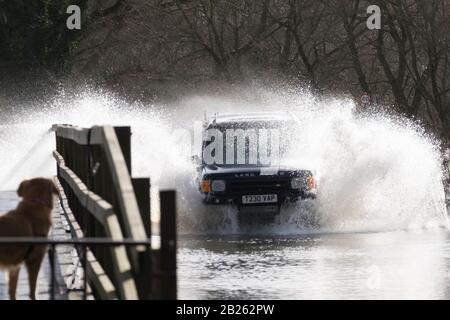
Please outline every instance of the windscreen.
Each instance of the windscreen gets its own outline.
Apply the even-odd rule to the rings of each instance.
[[[203,148],[203,163],[207,165],[228,166],[271,166],[279,164],[280,160],[288,154],[291,142],[295,136],[296,128],[294,121],[250,121],[246,122],[230,122],[210,125],[205,133]]]

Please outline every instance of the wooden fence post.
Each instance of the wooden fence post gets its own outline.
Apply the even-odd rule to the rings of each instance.
[[[148,240],[151,239],[151,223],[150,200],[150,180],[147,178],[132,178],[132,182],[134,191],[144,226]],[[146,251],[140,252],[138,257],[139,261],[139,268],[137,278],[137,283],[140,299],[150,299],[152,295],[152,274],[153,270],[152,265],[152,259],[151,246]]]
[[[161,230],[160,228],[161,238],[160,263],[160,269],[162,274],[161,293],[160,299],[177,299],[176,262],[176,252],[177,248],[176,243],[176,191],[162,191],[160,194]]]

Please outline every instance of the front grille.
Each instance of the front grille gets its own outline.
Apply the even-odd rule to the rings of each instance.
[[[228,190],[233,193],[244,193],[248,194],[257,193],[269,193],[267,192],[276,193],[282,191],[286,191],[289,187],[289,180],[267,179],[240,179],[236,180],[228,181],[227,186]]]

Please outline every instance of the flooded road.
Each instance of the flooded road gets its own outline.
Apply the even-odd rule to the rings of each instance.
[[[183,237],[179,242],[178,270],[179,284],[179,298],[184,299],[450,299],[450,234],[447,229],[440,229],[370,233],[308,235],[281,237],[257,236]]]
[[[20,181],[28,177],[54,175],[54,134],[48,130],[55,123],[69,123],[85,127],[106,124],[132,127],[132,160],[133,176],[150,177],[152,182],[152,219],[157,223],[159,218],[158,190],[176,189],[177,193],[179,248],[178,262],[179,298],[184,299],[326,299],[449,298],[449,233],[443,226],[450,226],[445,203],[441,150],[438,143],[421,128],[409,120],[379,113],[357,114],[354,102],[345,99],[317,100],[301,93],[269,91],[260,98],[248,102],[232,95],[226,98],[211,96],[187,97],[175,105],[143,105],[126,102],[98,92],[80,92],[70,102],[65,94],[46,105],[36,105],[34,111],[11,114],[0,128],[0,163],[0,190],[15,190]],[[229,208],[220,210],[203,205],[195,180],[197,171],[190,157],[201,149],[201,142],[196,144],[196,121],[200,126],[205,114],[273,111],[288,110],[300,119],[299,134],[294,137],[293,151],[296,167],[309,163],[317,169],[318,195],[313,209],[299,205],[288,209],[278,225],[255,232],[241,232],[235,229],[237,219]],[[310,230],[309,212],[314,212],[312,224],[313,234],[305,235],[303,230]],[[317,224],[321,226],[319,234],[313,226]]]

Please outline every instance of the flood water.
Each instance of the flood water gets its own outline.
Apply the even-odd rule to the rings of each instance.
[[[357,113],[354,102],[339,98],[322,101],[296,91],[255,91],[252,99],[243,102],[240,95],[186,97],[175,105],[144,105],[128,102],[97,92],[81,92],[73,97],[64,95],[46,104],[10,114],[0,128],[0,190],[15,190],[20,181],[29,177],[55,175],[55,165],[52,155],[55,145],[54,133],[49,130],[54,123],[67,123],[87,127],[104,124],[132,126],[132,176],[137,177],[151,177],[152,221],[159,224],[159,189],[175,189],[177,193],[179,248],[178,261],[179,299],[411,299],[415,298],[432,299],[450,298],[449,287],[450,255],[449,236],[450,224],[445,204],[441,153],[438,142],[418,125],[406,119],[378,112]],[[219,209],[204,206],[194,182],[197,172],[190,158],[201,146],[201,142],[196,144],[196,123],[201,124],[205,114],[262,111],[286,110],[299,118],[299,134],[293,138],[293,166],[317,168],[318,196],[313,207],[296,205],[283,212],[278,225],[254,229],[249,232],[237,229],[235,212],[229,208]],[[315,215],[312,223],[306,219],[312,211]]]
[[[179,284],[179,298],[184,299],[450,299],[450,234],[447,229],[440,229],[367,233],[331,234],[288,236],[222,236],[182,237],[179,242],[178,270]]]

